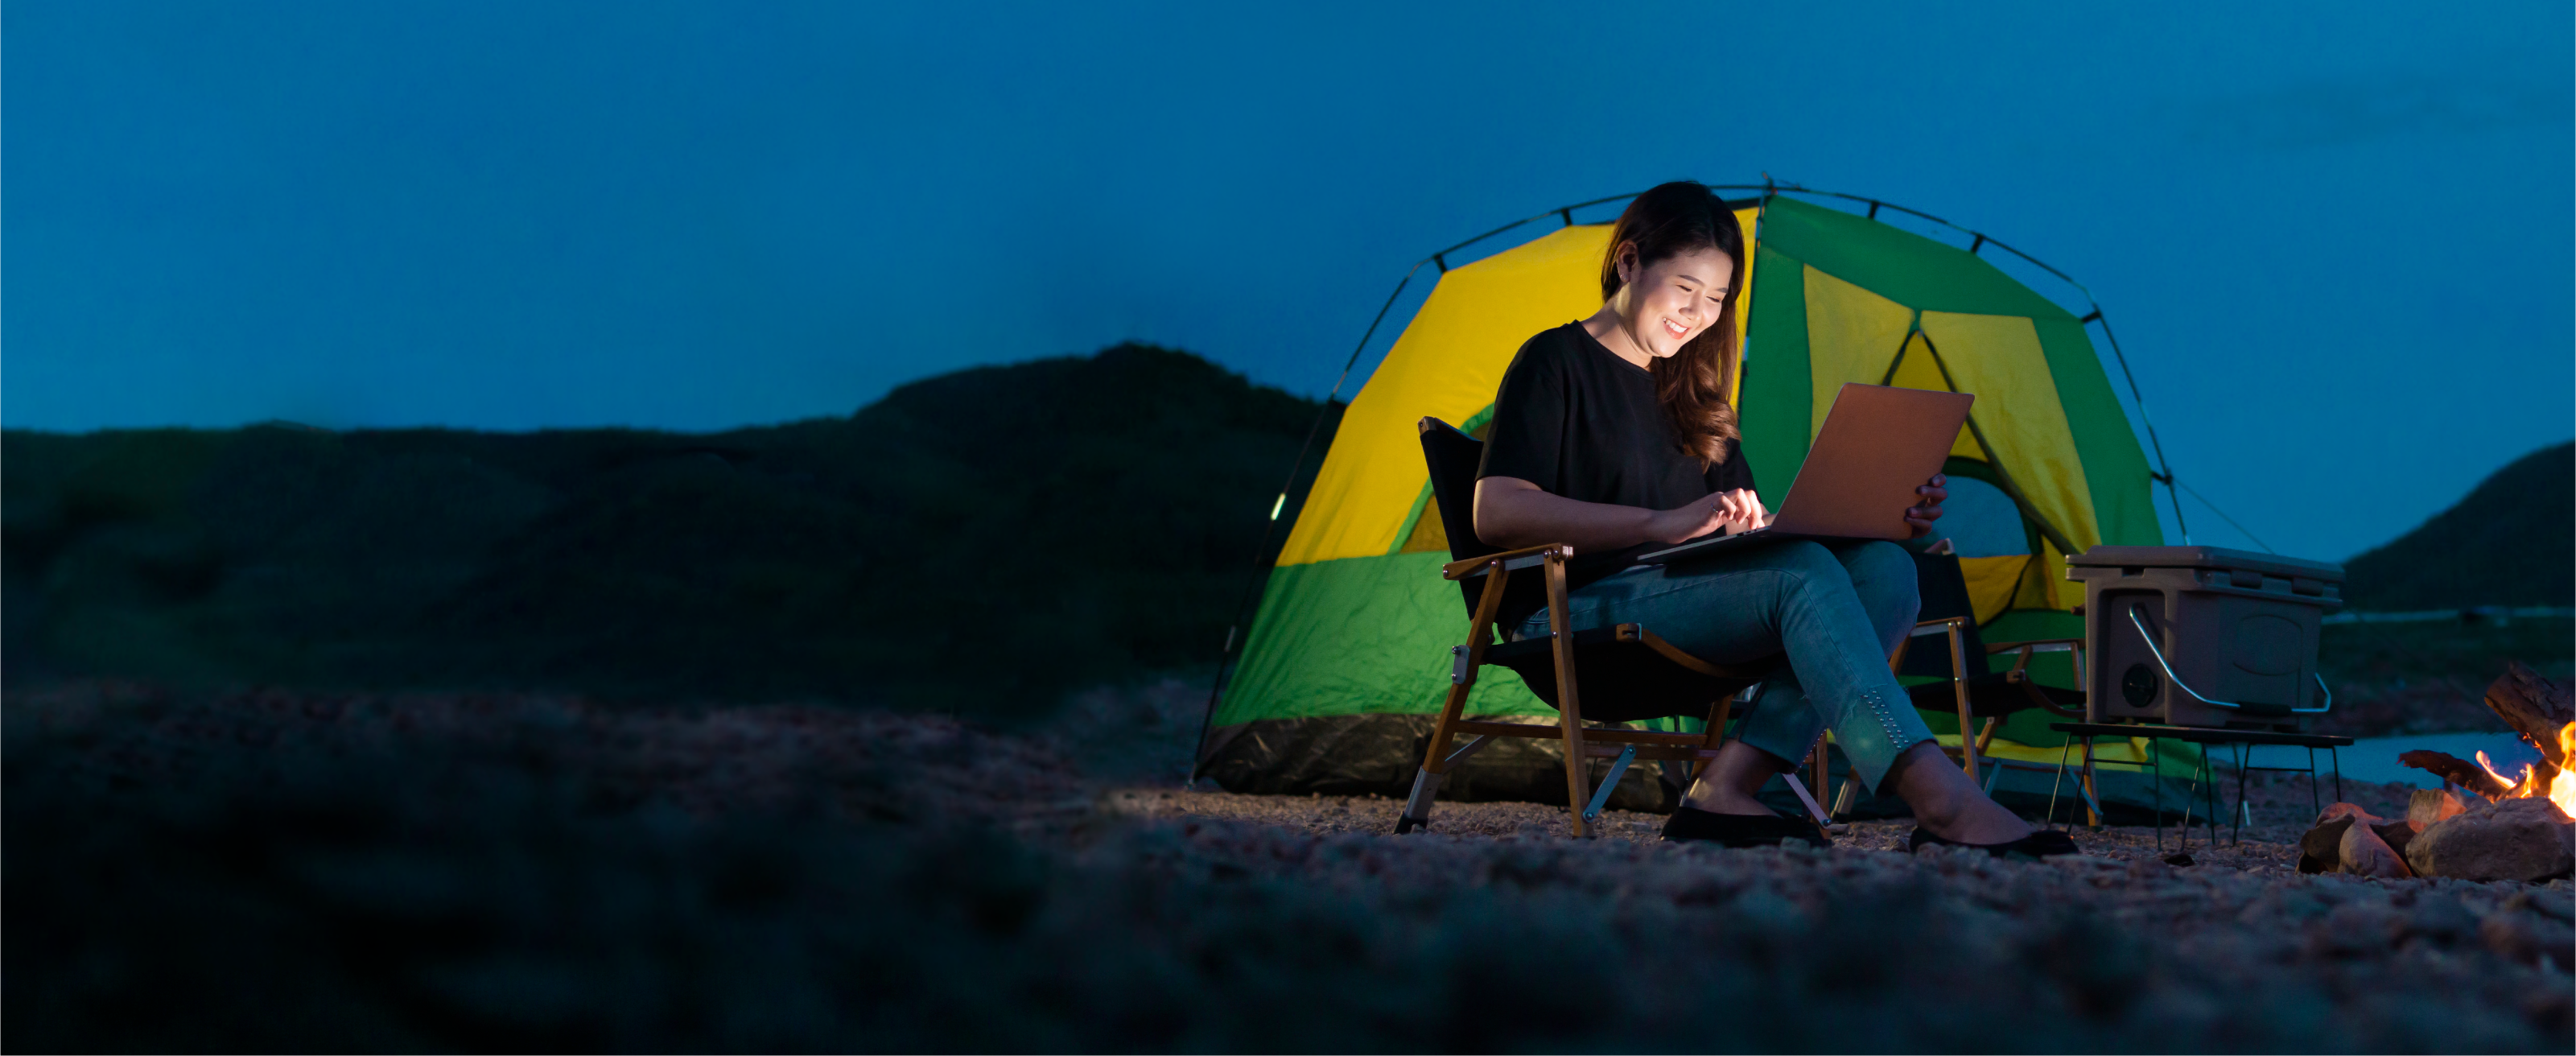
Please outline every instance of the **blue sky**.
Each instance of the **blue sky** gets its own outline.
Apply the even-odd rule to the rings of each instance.
[[[13,427],[220,426],[279,417],[338,427],[436,424],[501,430],[617,424],[701,430],[849,412],[904,381],[944,371],[1146,340],[1198,351],[1264,382],[1320,396],[1394,279],[1424,253],[1521,215],[1677,178],[1791,181],[1895,200],[1994,234],[2082,279],[2112,316],[2177,471],[2265,541],[2286,552],[2339,560],[2415,525],[2511,457],[2576,434],[2576,158],[2569,5],[2175,5],[1988,5],[1972,16],[1899,5],[1447,6],[1103,6],[142,4],[21,2],[7,6],[0,52],[0,420]],[[2247,544],[2188,498],[2196,542]]]

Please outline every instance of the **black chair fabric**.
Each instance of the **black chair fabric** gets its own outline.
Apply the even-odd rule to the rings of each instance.
[[[1979,718],[2002,717],[2039,707],[2023,684],[2012,683],[2005,674],[1994,671],[1979,629],[1958,556],[1914,553],[1921,604],[1918,622],[1965,615],[1963,638],[1971,714]],[[1937,677],[1944,680],[1907,686],[1910,700],[1919,708],[1945,714],[1955,714],[1956,700],[1946,633],[1911,639],[1897,671],[1900,675]],[[2070,711],[2081,712],[2085,703],[2080,691],[2030,684],[2052,703]]]
[[[1969,678],[1975,678],[1990,673],[1971,598],[1965,585],[1963,569],[1956,555],[1918,553],[1913,553],[1921,607],[1916,618],[1919,622],[1966,616],[1963,641]],[[1899,675],[1950,678],[1953,671],[1945,634],[1912,639],[1899,666]]]
[[[1481,464],[1483,442],[1439,419],[1425,418],[1421,430],[1421,440],[1433,491],[1433,497],[1453,560],[1465,560],[1497,552],[1502,548],[1482,544],[1473,532],[1473,500],[1476,476]],[[1483,577],[1473,577],[1459,583],[1471,614],[1483,588]]]
[[[1617,640],[1612,628],[1598,628],[1574,634],[1576,685],[1586,721],[1627,722],[1678,716],[1705,719],[1716,701],[1749,685],[1752,679],[1713,678],[1675,663],[1642,642]],[[1435,418],[1421,421],[1421,438],[1433,492],[1454,560],[1464,560],[1501,551],[1478,540],[1473,533],[1473,493],[1484,442]],[[1512,669],[1540,700],[1558,706],[1554,659],[1549,638],[1494,644],[1486,653],[1489,662]],[[1460,580],[1463,601],[1471,616],[1484,589],[1484,576]],[[1514,576],[1540,575],[1532,568]]]
[[[1601,722],[1630,722],[1671,717],[1706,718],[1717,699],[1739,691],[1754,680],[1712,678],[1674,663],[1642,642],[1615,640],[1615,628],[1594,628],[1575,632],[1577,687],[1585,720]],[[1553,707],[1559,706],[1551,639],[1541,638],[1496,644],[1487,651],[1488,662],[1512,669],[1539,698]]]

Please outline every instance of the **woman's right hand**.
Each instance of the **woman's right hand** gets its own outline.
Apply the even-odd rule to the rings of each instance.
[[[1654,542],[1677,543],[1722,531],[1732,534],[1753,530],[1768,524],[1769,516],[1756,494],[1747,488],[1715,493],[1679,508],[1657,512],[1649,521],[1649,536]]]

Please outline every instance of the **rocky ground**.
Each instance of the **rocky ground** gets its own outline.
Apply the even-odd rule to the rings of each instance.
[[[1121,816],[1154,819],[1209,819],[1265,825],[1319,836],[1391,834],[1402,802],[1377,798],[1248,796],[1213,790],[1196,791],[1168,788],[1129,788],[1110,791],[1102,801],[1103,809]],[[2204,827],[2194,824],[2186,844],[2177,824],[2168,826],[2161,836],[2151,827],[2078,827],[2073,836],[2088,855],[2122,865],[2145,862],[2172,869],[2166,859],[2182,854],[2190,865],[2258,872],[2294,872],[2299,855],[2296,841],[2307,825],[2260,826],[2233,833],[2222,822],[2214,845]],[[1497,802],[1437,804],[1431,831],[1434,835],[1497,840],[1571,840],[1571,825],[1563,807]],[[1911,821],[1855,821],[1834,827],[1832,853],[1902,852],[1912,827]],[[1658,844],[1665,816],[1607,809],[1602,816],[1604,838],[1645,845]]]
[[[2318,791],[2314,807],[2305,777],[2275,780],[2259,774],[2249,779],[2245,799],[2251,824],[2230,825],[2237,792],[2229,777],[2215,826],[2197,801],[2187,837],[2177,803],[2162,832],[2151,826],[2076,827],[2074,837],[2087,853],[2124,862],[2186,854],[2196,862],[2239,868],[2296,867],[2299,837],[2310,828],[2322,805],[2337,802],[2331,780]],[[1102,798],[1108,809],[1126,816],[1219,818],[1292,828],[1319,835],[1347,833],[1391,834],[1402,803],[1378,797],[1272,796],[1235,795],[1203,785],[1192,788],[1168,783],[1113,789]],[[1441,803],[1434,809],[1432,832],[1459,836],[1570,838],[1570,826],[1563,808],[1511,802]],[[1902,850],[1912,822],[1863,820],[1840,825],[1832,833],[1838,849]],[[2347,781],[2342,787],[2343,801],[2357,803],[2376,815],[2403,817],[2411,787]],[[1605,810],[1603,831],[1606,837],[1648,843],[1658,841],[1665,815]]]
[[[1242,796],[1176,787],[1195,695],[1175,684],[1088,696],[1047,729],[1008,734],[944,719],[812,706],[630,710],[559,697],[245,692],[189,699],[142,686],[78,683],[5,701],[7,941],[0,1048],[39,1049],[1454,1050],[2558,1051],[2576,1039],[2576,894],[2568,886],[2297,875],[2291,841],[2307,821],[2304,782],[2258,786],[2244,842],[2211,844],[2199,828],[2184,860],[2175,830],[2078,831],[2086,856],[2030,864],[1957,853],[1900,854],[1904,822],[1857,822],[1830,848],[1738,851],[1654,842],[1661,817],[1612,812],[1605,840],[1568,840],[1562,810],[1525,804],[1441,804],[1431,833],[1392,837],[1392,800]]]

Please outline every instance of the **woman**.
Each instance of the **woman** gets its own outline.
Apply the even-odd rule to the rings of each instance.
[[[1789,671],[1765,683],[1742,727],[1685,795],[1663,835],[1743,846],[1797,839],[1828,843],[1814,823],[1780,816],[1754,798],[1763,783],[1803,759],[1829,726],[1866,786],[1904,798],[1918,818],[1911,847],[1940,843],[2036,855],[2074,852],[2065,834],[2033,828],[1986,797],[1940,750],[1885,660],[1912,627],[1918,606],[1912,558],[1893,542],[1782,542],[1675,567],[1633,565],[1637,554],[1714,532],[1744,531],[1767,524],[1723,389],[1736,363],[1735,326],[1746,242],[1732,211],[1698,182],[1657,186],[1632,202],[1613,229],[1602,272],[1603,306],[1590,318],[1538,334],[1521,347],[1501,385],[1475,496],[1473,531],[1489,546],[1572,545],[1567,609],[1576,629],[1635,621],[1712,663],[1746,662],[1786,652]],[[1536,583],[1514,583],[1502,624],[1518,638],[1546,634],[1550,621]],[[1905,515],[1917,538],[1928,532],[1948,492],[1935,475]]]

